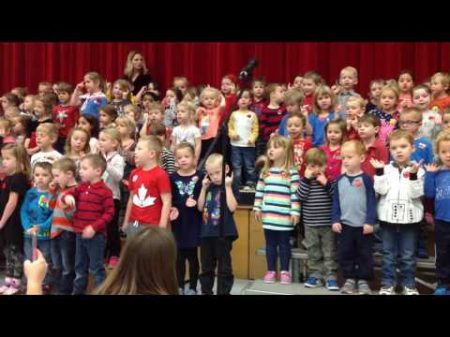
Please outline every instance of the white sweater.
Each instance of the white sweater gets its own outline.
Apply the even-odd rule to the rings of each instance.
[[[391,162],[391,163],[385,166],[383,175],[380,176],[374,175],[374,188],[375,192],[381,195],[378,205],[378,217],[380,221],[396,224],[400,224],[419,223],[423,218],[423,206],[421,198],[424,194],[424,178],[425,172],[421,167],[417,173],[417,180],[410,180],[410,171],[411,165],[401,170]]]
[[[107,162],[107,166],[105,171],[103,174],[102,179],[113,192],[113,198],[120,201],[120,182],[123,178],[125,165],[125,161],[123,157],[117,152],[112,152],[107,157],[103,156]]]

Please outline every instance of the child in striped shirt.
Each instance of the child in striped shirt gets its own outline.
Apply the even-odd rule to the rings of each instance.
[[[290,234],[299,219],[300,211],[299,197],[296,193],[299,185],[299,177],[297,169],[293,165],[293,151],[291,142],[286,138],[275,134],[269,141],[267,147],[267,160],[260,176],[256,189],[254,209],[256,222],[262,220],[266,242],[266,255],[268,270],[264,278],[265,283],[275,283],[276,275],[277,248],[279,248],[281,269],[280,278],[281,284],[291,284],[291,275],[289,271],[290,249]]]

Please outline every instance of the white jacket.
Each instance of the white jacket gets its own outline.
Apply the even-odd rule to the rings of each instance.
[[[378,204],[378,220],[395,224],[402,224],[417,223],[422,221],[424,212],[421,198],[424,194],[424,179],[425,171],[420,167],[417,173],[417,180],[410,180],[409,176],[411,164],[400,171],[398,167],[392,162],[384,167],[384,174],[381,176],[374,175],[374,189],[381,197]]]
[[[123,157],[117,152],[112,152],[106,157],[103,155],[107,163],[106,169],[102,177],[103,180],[112,191],[113,193],[113,198],[119,201],[121,197],[120,190],[120,183],[123,178],[125,165],[125,161]]]

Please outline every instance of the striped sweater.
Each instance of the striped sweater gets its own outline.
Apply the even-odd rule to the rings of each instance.
[[[288,173],[279,168],[270,168],[269,172],[264,177],[261,173],[256,189],[254,211],[261,211],[262,215],[263,229],[282,231],[289,231],[293,229],[295,224],[291,223],[290,216],[293,215],[300,216],[300,207],[299,198],[296,192],[299,186],[299,176],[297,170],[292,167]]]
[[[334,185],[329,182],[324,186],[315,179],[309,179],[305,177],[300,180],[300,185],[297,193],[302,204],[303,223],[307,226],[331,226],[332,197]]]
[[[62,197],[67,193],[73,192],[77,185],[66,188],[58,193],[56,202],[53,214],[50,238],[53,239],[61,235],[64,230],[73,232],[74,231],[72,223],[73,219],[73,215],[76,208],[70,208],[70,206],[64,207],[62,203]]]

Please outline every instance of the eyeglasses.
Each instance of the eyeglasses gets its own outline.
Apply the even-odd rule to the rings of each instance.
[[[411,125],[420,123],[420,121],[416,121],[409,120],[405,121],[399,121],[399,124],[402,125]]]

